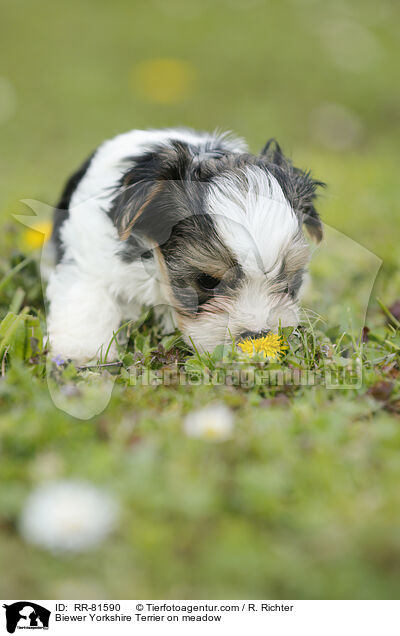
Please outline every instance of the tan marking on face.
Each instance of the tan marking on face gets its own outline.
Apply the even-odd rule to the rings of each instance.
[[[188,266],[193,268],[193,271],[203,272],[215,278],[221,279],[224,278],[229,271],[233,267],[233,263],[227,258],[226,262],[221,258],[216,259],[215,255],[211,254],[209,249],[198,244],[189,245],[185,244],[185,264]]]

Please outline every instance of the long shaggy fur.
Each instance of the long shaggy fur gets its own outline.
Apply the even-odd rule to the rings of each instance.
[[[298,321],[298,299],[309,258],[309,248],[303,233],[303,226],[316,241],[322,240],[322,227],[315,205],[316,189],[321,183],[293,165],[284,155],[276,142],[268,142],[259,156],[251,155],[242,140],[225,135],[181,130],[130,131],[102,144],[68,181],[55,214],[53,240],[56,245],[58,262],[48,284],[49,313],[48,328],[52,348],[63,357],[83,361],[95,358],[106,349],[121,320],[137,318],[143,305],[152,306],[166,332],[178,326],[187,342],[194,341],[200,348],[211,349],[217,344],[246,333],[258,334]]]

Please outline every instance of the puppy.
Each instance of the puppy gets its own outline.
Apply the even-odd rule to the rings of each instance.
[[[277,328],[298,323],[298,300],[310,256],[309,244],[303,233],[303,225],[316,242],[322,239],[322,225],[314,204],[317,187],[322,184],[287,160],[274,140],[269,141],[258,157],[249,153],[244,142],[228,135],[169,129],[144,131],[134,130],[103,143],[68,181],[55,211],[53,237],[58,262],[50,277],[47,292],[49,302],[48,331],[52,350],[64,358],[84,362],[103,356],[122,320],[138,319],[143,306],[154,307],[155,314],[166,334],[178,326],[187,344],[193,343],[202,350],[211,350],[218,344],[251,336],[257,337]],[[113,344],[108,359],[117,355]]]

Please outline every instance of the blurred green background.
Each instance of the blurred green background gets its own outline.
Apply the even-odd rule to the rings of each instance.
[[[258,151],[269,137],[274,136],[299,165],[310,168],[330,186],[322,210],[325,220],[341,231],[347,231],[381,257],[397,250],[397,235],[385,229],[395,220],[397,197],[397,152],[399,141],[400,93],[398,78],[398,3],[389,1],[348,0],[332,3],[314,0],[285,0],[278,2],[235,0],[193,2],[184,0],[137,2],[57,2],[6,0],[2,3],[1,38],[1,64],[3,107],[1,134],[0,196],[3,215],[11,212],[20,198],[36,198],[53,204],[67,175],[104,139],[131,128],[183,125],[203,129],[231,130],[247,139],[253,151]],[[158,93],[148,89],[160,82],[165,86]]]
[[[21,367],[0,384],[3,447],[0,505],[0,596],[44,598],[216,597],[397,598],[400,586],[399,472],[399,418],[380,412],[366,431],[362,424],[374,407],[351,396],[327,396],[317,391],[304,392],[291,408],[271,410],[256,395],[209,388],[116,391],[107,412],[87,423],[76,420],[55,409],[46,390]],[[2,0],[0,27],[0,217],[7,245],[21,238],[11,213],[28,213],[20,199],[34,198],[52,205],[56,200],[65,179],[102,140],[131,128],[176,126],[228,130],[245,137],[254,153],[273,135],[295,162],[329,184],[319,205],[323,220],[370,250],[384,261],[375,290],[392,302],[400,291],[398,152],[400,140],[399,5],[396,1],[342,0],[331,3],[320,0],[202,0],[94,1]],[[120,532],[98,552],[62,560],[20,542],[15,522],[27,493],[43,479],[76,475],[112,487],[125,504]],[[180,438],[182,413],[219,397],[238,413],[239,431],[235,442],[213,447]],[[352,295],[358,281],[336,280],[334,267],[320,272],[329,299],[330,281]],[[9,254],[1,256],[4,272]]]

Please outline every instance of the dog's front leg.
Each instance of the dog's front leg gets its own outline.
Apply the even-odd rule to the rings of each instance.
[[[50,278],[47,290],[47,295],[49,302],[48,325],[48,333],[52,353],[60,355],[64,360],[71,359],[81,363],[104,358],[111,341],[121,321],[121,313],[119,305],[101,280],[81,272],[76,265],[60,263]],[[108,362],[115,359],[117,352],[115,342],[111,343],[107,358]]]

